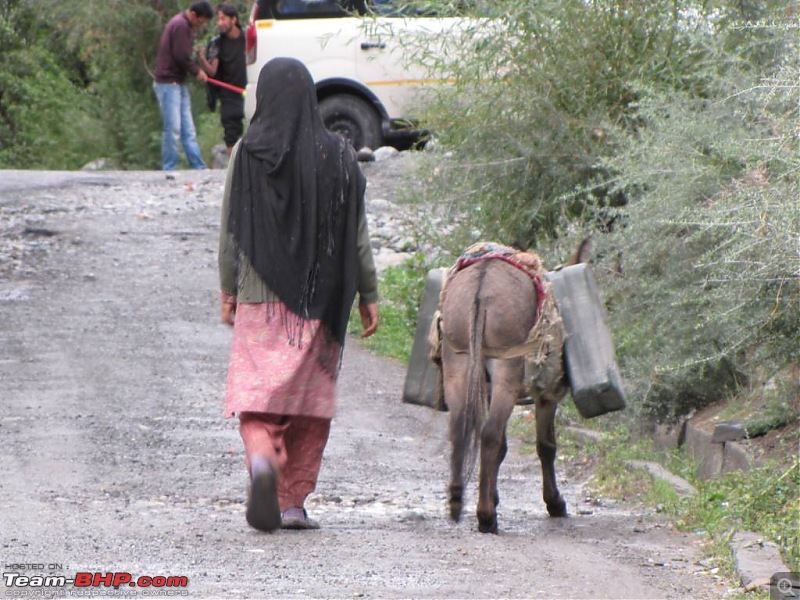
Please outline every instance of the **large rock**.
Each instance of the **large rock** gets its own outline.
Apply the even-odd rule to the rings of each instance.
[[[747,436],[744,426],[741,422],[735,421],[722,421],[715,424],[712,441],[716,443],[720,443],[741,440],[746,438]]]
[[[395,148],[390,146],[383,146],[374,151],[374,162],[381,162],[398,155],[399,151]]]
[[[713,479],[719,477],[722,471],[723,457],[723,445],[712,442],[712,434],[703,430],[691,421],[686,424],[686,436],[685,443],[687,451],[698,463],[697,474],[700,479]]]
[[[749,591],[759,588],[768,588],[773,575],[780,573],[788,573],[789,569],[783,562],[777,545],[764,539],[763,536],[750,532],[736,532],[733,537],[731,543],[736,568],[745,590]],[[787,595],[786,598],[797,597]]]

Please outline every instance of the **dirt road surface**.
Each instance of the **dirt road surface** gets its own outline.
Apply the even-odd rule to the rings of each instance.
[[[349,340],[339,386],[339,407],[317,491],[307,505],[322,525],[320,531],[261,533],[248,529],[244,519],[246,477],[236,422],[222,419],[222,400],[231,332],[218,319],[216,251],[223,172],[178,173],[170,180],[162,173],[43,174],[0,171],[0,432],[3,473],[0,482],[1,597],[158,597],[163,595],[218,598],[721,598],[726,585],[703,571],[698,537],[674,531],[649,511],[618,505],[586,505],[579,480],[562,482],[572,517],[549,519],[541,500],[539,467],[533,456],[520,454],[515,442],[501,471],[500,535],[477,533],[472,489],[465,520],[456,526],[446,519],[444,491],[447,475],[446,415],[400,402],[405,365],[370,355]],[[73,576],[80,572],[129,573],[133,577],[188,577],[188,587],[25,588],[7,574]],[[381,179],[378,166],[367,170],[373,193],[392,182]]]

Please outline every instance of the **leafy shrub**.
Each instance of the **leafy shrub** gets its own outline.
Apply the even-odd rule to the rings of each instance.
[[[439,174],[442,189],[458,190],[459,208],[485,236],[537,245],[562,233],[570,221],[601,228],[608,225],[607,207],[625,205],[632,190],[612,185],[617,175],[602,159],[627,148],[629,134],[647,126],[638,111],[641,98],[654,91],[676,92],[677,98],[711,98],[730,91],[747,68],[757,68],[741,56],[749,46],[745,38],[757,35],[749,30],[737,30],[735,36],[722,35],[733,16],[704,1],[644,3],[571,0],[536,2],[483,2],[481,15],[493,18],[480,21],[465,34],[468,52],[437,62],[421,51],[420,60],[431,62],[444,73],[456,72],[456,85],[443,88],[422,117],[448,147],[457,149],[457,162]],[[759,47],[773,49],[758,56],[761,64],[773,60],[780,42],[767,44],[760,40]],[[740,53],[729,51],[735,37]]]
[[[41,168],[68,169],[77,167],[84,157],[83,147],[95,145],[99,142],[93,123],[92,99],[70,79],[71,73],[65,70],[58,53],[51,50],[46,41],[53,31],[40,24],[34,10],[25,2],[11,2],[0,14],[0,47],[4,48],[0,56],[0,165],[31,169]]]
[[[800,520],[800,502],[797,497],[800,486],[800,463],[796,460],[789,468],[778,469],[775,465],[766,465],[745,473],[730,473],[717,480],[695,482],[699,492],[696,497],[685,500],[682,507],[680,524],[684,527],[692,528],[703,527],[713,539],[727,542],[735,531],[756,531],[780,546],[791,570],[797,570],[800,566],[800,534],[796,525]]]
[[[642,3],[574,0],[565,2],[483,2],[481,10],[501,23],[502,37],[483,22],[472,32],[471,59],[464,61],[453,88],[442,89],[424,116],[453,156],[426,176],[432,182],[423,203],[441,206],[451,224],[448,250],[456,255],[467,241],[480,237],[533,246],[552,264],[563,259],[572,240],[590,230],[610,234],[597,237],[596,269],[606,300],[635,417],[664,419],[730,396],[757,378],[797,361],[800,312],[797,187],[794,84],[798,71],[790,19],[783,28],[768,21],[784,5],[779,2],[680,2]]]
[[[383,355],[392,357],[407,362],[410,356],[417,325],[417,310],[422,297],[426,273],[426,268],[421,256],[417,255],[402,265],[385,269],[380,276],[379,289],[381,294],[380,311],[380,323],[378,331],[372,336],[364,341],[366,347]],[[351,314],[350,332],[357,335],[361,330],[358,310],[355,307]]]
[[[103,0],[64,0],[54,3],[44,3],[33,0],[6,0],[0,7],[0,128],[0,167],[59,169],[75,169],[96,158],[107,157],[123,168],[159,168],[161,123],[150,75],[160,35],[167,20],[187,7],[187,3],[176,0],[155,3],[143,0],[122,0],[114,3]],[[191,85],[194,107],[205,106],[203,86]],[[246,2],[240,2],[241,15],[246,18]]]
[[[620,153],[608,162],[621,174],[617,184],[645,190],[624,216],[626,224],[606,239],[605,253],[614,260],[606,262],[604,285],[610,301],[613,328],[618,334],[618,352],[635,395],[643,399],[640,408],[647,417],[668,418],[721,399],[744,387],[755,374],[776,372],[800,359],[796,340],[800,330],[800,258],[797,240],[800,212],[794,199],[798,182],[787,165],[772,158],[786,146],[783,136],[764,139],[758,126],[748,125],[746,99],[692,107],[690,103],[668,102],[641,108],[649,123],[627,153]],[[761,116],[777,127],[774,116],[765,111]]]

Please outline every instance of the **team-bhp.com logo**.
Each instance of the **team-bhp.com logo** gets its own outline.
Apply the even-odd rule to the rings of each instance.
[[[6,596],[29,596],[18,592],[27,591],[65,588],[69,586],[89,590],[93,588],[121,588],[132,591],[132,588],[141,588],[142,596],[187,595],[188,577],[184,576],[140,576],[134,578],[132,574],[127,572],[77,572],[72,578],[61,575],[29,575],[16,572],[3,572],[3,582],[7,588],[15,588],[6,590]]]

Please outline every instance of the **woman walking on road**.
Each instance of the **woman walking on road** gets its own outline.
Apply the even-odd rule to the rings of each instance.
[[[246,518],[251,527],[265,531],[283,528],[315,528],[319,525],[307,516],[304,500],[314,490],[334,413],[335,390],[349,315],[357,291],[364,338],[374,333],[379,325],[377,279],[368,234],[364,202],[365,182],[351,146],[342,136],[326,130],[319,114],[313,81],[305,65],[293,59],[277,58],[262,67],[257,87],[255,112],[244,138],[235,146],[227,174],[222,211],[219,260],[223,321],[234,328],[224,407],[226,418],[238,413],[250,482]]]

